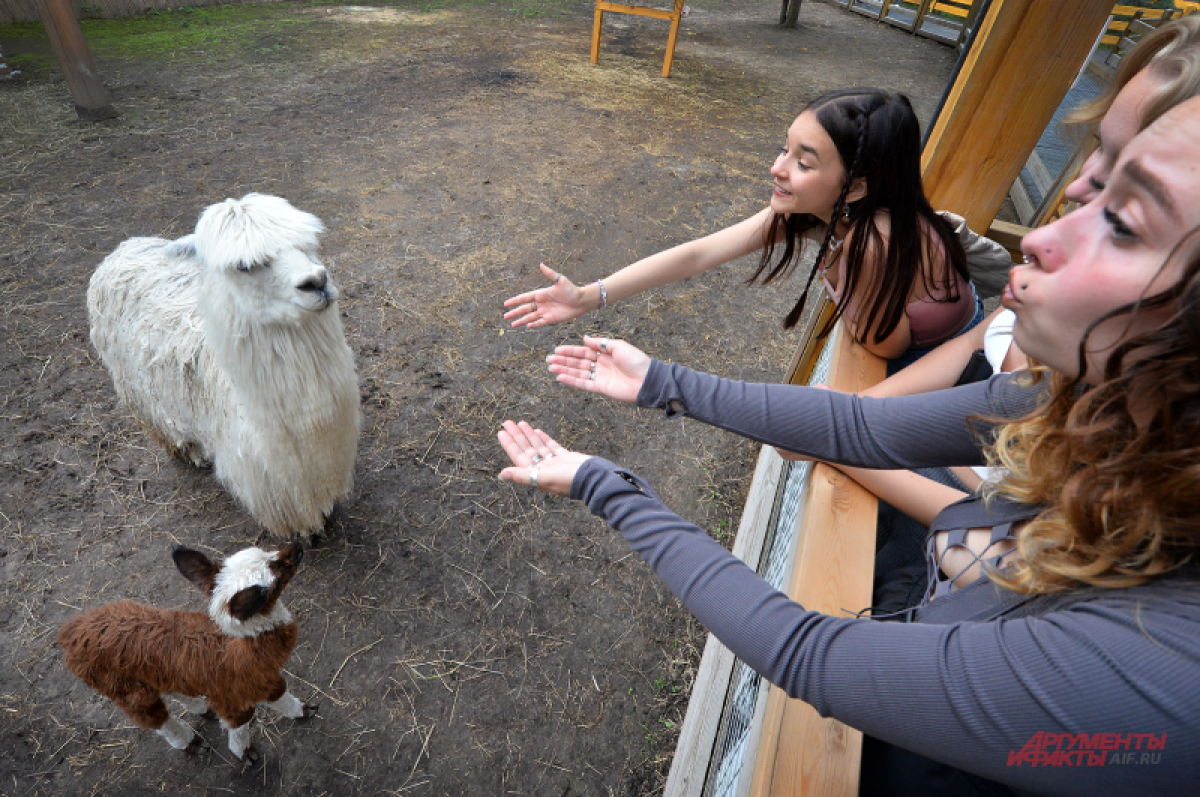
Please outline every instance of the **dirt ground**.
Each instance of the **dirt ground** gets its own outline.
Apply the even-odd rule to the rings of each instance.
[[[494,436],[504,418],[527,418],[576,450],[603,455],[650,477],[671,507],[728,543],[738,522],[757,450],[724,432],[574,393],[552,381],[542,359],[556,345],[590,333],[627,338],[657,356],[748,380],[778,379],[796,342],[779,324],[799,287],[745,287],[749,259],[554,329],[515,333],[500,319],[503,298],[539,284],[540,258],[580,283],[752,213],[769,197],[767,170],[793,116],[806,101],[831,88],[872,84],[909,93],[924,122],[933,113],[956,56],[954,50],[810,0],[795,31],[777,28],[778,2],[691,0],[670,80],[659,78],[666,25],[610,15],[597,68],[587,62],[592,6],[589,0],[567,0],[516,14],[510,3],[264,6],[260,13],[303,22],[234,53],[190,51],[152,59],[96,57],[121,118],[101,125],[77,123],[58,73],[0,82],[0,744],[0,794],[645,795],[662,790],[705,634],[614,532],[578,506],[497,481],[504,459]],[[170,546],[187,543],[220,557],[266,538],[208,473],[169,459],[117,404],[108,376],[89,344],[84,295],[91,271],[123,238],[138,235],[184,236],[207,204],[253,191],[277,194],[324,219],[323,256],[343,293],[344,325],[358,366],[364,418],[354,490],[284,597],[302,627],[287,673],[294,694],[319,704],[319,716],[302,724],[260,712],[253,732],[263,760],[245,765],[231,758],[218,723],[186,715],[213,747],[195,758],[173,751],[69,675],[54,640],[58,625],[78,610],[125,598],[197,611],[204,603],[170,563]]]

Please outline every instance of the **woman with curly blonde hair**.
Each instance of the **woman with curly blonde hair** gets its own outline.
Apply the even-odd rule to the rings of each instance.
[[[529,425],[506,422],[499,440],[514,464],[501,477],[580,500],[618,529],[682,601],[737,656],[787,693],[866,733],[861,794],[1194,794],[1200,768],[1200,512],[1200,98],[1168,111],[1125,148],[1096,199],[1022,240],[1026,263],[1014,267],[1002,301],[1015,312],[1014,341],[1045,369],[1039,379],[1011,375],[936,393],[877,400],[804,387],[739,383],[653,360],[625,342],[588,338],[547,358],[563,384],[709,423],[814,458],[878,469],[983,464],[983,450],[1010,473],[983,498],[970,497],[943,510],[932,523],[928,551],[933,590],[908,624],[811,612],[775,590],[700,529],[666,509],[645,480],[605,460],[569,451]],[[951,550],[967,551],[970,566],[948,563]]]

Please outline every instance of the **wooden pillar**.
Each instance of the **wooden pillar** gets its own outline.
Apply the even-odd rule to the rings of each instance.
[[[933,206],[961,214],[974,231],[986,231],[1088,54],[1112,9],[1112,0],[1075,0],[1067,5],[1043,0],[992,0],[972,47],[938,117],[924,149],[922,163],[926,192]]]
[[[79,117],[84,120],[95,121],[117,117],[117,113],[110,103],[107,92],[97,75],[94,63],[86,44],[77,18],[68,0],[39,0],[38,7],[45,28],[59,63],[65,75]]]

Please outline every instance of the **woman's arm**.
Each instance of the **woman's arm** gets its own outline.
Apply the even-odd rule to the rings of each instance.
[[[933,520],[946,506],[968,497],[967,493],[907,470],[881,470],[833,465],[867,490],[924,526],[929,527]]]
[[[1048,617],[938,625],[884,622],[823,615],[806,609],[772,587],[700,529],[667,510],[642,479],[597,457],[584,461],[572,481],[571,495],[614,526],[697,618],[739,658],[790,695],[866,733],[944,763],[1038,794],[1171,793],[1194,781],[1200,738],[1190,725],[1200,709],[1200,692],[1176,687],[1200,679],[1200,657],[1196,655],[1197,607],[1154,604],[1118,589],[1075,610],[1061,610]],[[1154,766],[1087,766],[1087,754],[1049,767],[1046,758],[1023,758],[1020,752],[1045,734],[1067,734],[1107,734],[1151,734],[1167,742]],[[1080,749],[1076,738],[1071,745],[1052,743],[1046,751]]]
[[[912,395],[946,389],[953,387],[975,350],[983,348],[984,338],[988,326],[1004,308],[998,308],[982,322],[967,332],[942,344],[916,362],[867,390],[862,391],[860,395],[878,398]]]
[[[809,458],[862,467],[886,469],[984,464],[978,434],[987,431],[992,423],[977,419],[1019,417],[1034,408],[1042,388],[1018,386],[1009,378],[999,378],[938,393],[878,400],[809,387],[749,383],[724,379],[652,359],[630,344],[618,340],[584,337],[585,346],[560,346],[547,359],[550,371],[565,385],[647,407],[666,409],[668,417],[684,415]]]
[[[553,285],[515,296],[505,301],[504,306],[513,308],[503,316],[512,322],[513,327],[526,326],[533,328],[561,322],[660,286],[692,277],[762,248],[764,244],[763,236],[773,212],[769,207],[751,217],[717,232],[663,251],[638,261],[602,279],[605,294],[602,299],[599,285],[595,282],[580,287],[543,265],[541,270]]]
[[[1017,417],[1034,408],[1041,389],[1020,386],[1003,377],[932,394],[876,400],[807,387],[747,383],[695,372],[682,366],[650,360],[635,399],[638,406],[665,409],[668,417],[687,416],[810,458],[861,467],[889,469],[983,464],[979,433],[989,430],[991,425],[976,418]],[[583,382],[598,393],[609,385],[598,372],[597,380]],[[579,379],[567,382],[578,387]]]

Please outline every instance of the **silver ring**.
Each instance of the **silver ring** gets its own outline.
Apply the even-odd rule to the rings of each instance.
[[[562,279],[563,275],[560,273],[558,274],[557,274],[554,280],[554,284],[556,284]]]
[[[540,455],[536,453],[532,455],[531,459],[532,465],[536,465],[545,458]]]
[[[536,466],[530,469],[530,483],[532,487],[537,488],[538,486],[538,470]]]
[[[607,353],[610,340],[606,338],[601,340],[600,347],[601,351]]]
[[[537,304],[536,299],[532,299],[531,302],[532,307],[531,312],[537,312]]]

